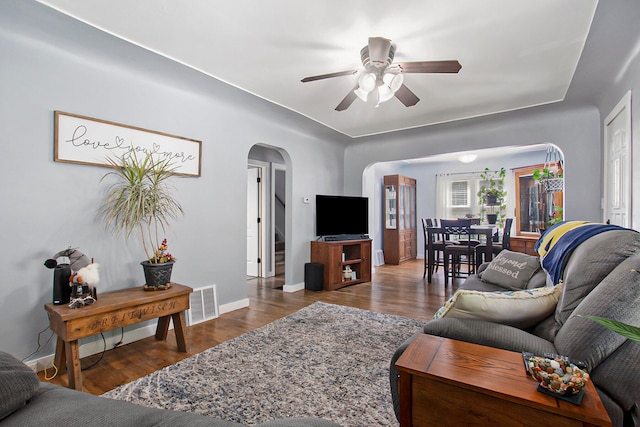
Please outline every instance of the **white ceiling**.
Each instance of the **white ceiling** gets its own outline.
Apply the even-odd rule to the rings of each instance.
[[[351,137],[358,137],[490,114],[560,101],[564,99],[579,60],[597,5],[597,0],[545,0],[525,1],[503,0],[327,0],[311,2],[295,0],[235,0],[231,1],[181,0],[37,0],[75,18],[305,116]],[[361,68],[360,51],[370,36],[387,37],[397,45],[395,62],[457,59],[463,66],[458,74],[405,74],[405,85],[422,100],[416,105],[407,108],[395,98],[377,107],[357,99],[347,111],[338,112],[333,109],[357,83],[357,76],[340,77],[306,83],[299,82],[307,76]]]

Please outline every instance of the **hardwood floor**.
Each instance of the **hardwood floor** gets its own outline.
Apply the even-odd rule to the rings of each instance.
[[[449,284],[445,289],[441,270],[435,274],[433,283],[429,284],[422,278],[423,268],[422,259],[404,263],[400,266],[384,265],[374,269],[371,282],[349,286],[335,291],[323,291],[315,292],[306,290],[293,293],[285,293],[280,289],[274,288],[269,279],[249,279],[247,283],[250,307],[223,314],[219,318],[187,327],[188,353],[177,353],[174,333],[170,331],[167,341],[156,341],[153,336],[106,351],[99,362],[93,367],[82,372],[84,391],[98,395],[188,357],[199,352],[285,316],[317,301],[355,307],[383,313],[428,320],[463,281],[457,278],[453,285]],[[98,354],[82,359],[82,367],[89,367],[100,358]],[[57,376],[50,382],[67,385],[66,374]],[[42,371],[39,376],[44,380]]]

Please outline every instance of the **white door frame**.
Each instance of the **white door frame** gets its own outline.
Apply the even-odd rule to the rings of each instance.
[[[251,159],[248,162],[249,167],[260,168],[261,186],[261,192],[259,202],[259,210],[261,219],[260,226],[260,252],[261,256],[260,277],[269,277],[273,275],[273,269],[271,266],[271,261],[273,258],[273,250],[268,248],[269,242],[273,239],[269,237],[267,230],[270,230],[272,219],[269,211],[270,201],[271,183],[270,164],[259,160]]]
[[[602,219],[605,223],[610,217],[610,204],[614,201],[608,191],[610,187],[609,178],[609,169],[610,165],[609,152],[609,125],[621,114],[626,115],[626,126],[625,130],[628,140],[628,151],[625,164],[621,165],[625,176],[626,184],[621,187],[626,190],[624,195],[620,196],[626,205],[627,227],[632,227],[632,182],[631,171],[632,159],[631,106],[631,91],[629,90],[618,103],[604,120],[603,127],[604,131],[603,150],[604,167],[603,180],[603,190]]]
[[[246,212],[247,222],[247,234],[246,238],[247,252],[247,276],[262,277],[262,267],[261,262],[262,256],[261,245],[262,237],[261,224],[257,221],[262,219],[261,211],[262,187],[261,179],[262,173],[261,168],[252,165],[248,165],[247,170],[247,208]]]
[[[275,175],[277,171],[283,171],[286,177],[287,170],[286,165],[277,163],[271,163],[271,183],[270,189],[271,193],[270,197],[271,203],[270,215],[271,221],[270,225],[271,247],[270,251],[273,255],[271,258],[271,264],[270,268],[273,276],[275,274],[275,234],[276,230],[275,207],[276,203],[275,202],[275,184],[276,180]],[[288,246],[285,244],[285,264],[287,259]],[[285,201],[285,210],[286,208],[286,199]],[[285,221],[286,224],[286,218]]]

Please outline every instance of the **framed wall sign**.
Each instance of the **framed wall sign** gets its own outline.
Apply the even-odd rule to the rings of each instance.
[[[151,153],[160,157],[168,157],[176,168],[176,174],[190,176],[201,176],[201,141],[177,136],[136,127],[59,111],[55,111],[54,148],[54,161],[81,164],[112,167],[106,159],[117,159],[130,152]]]

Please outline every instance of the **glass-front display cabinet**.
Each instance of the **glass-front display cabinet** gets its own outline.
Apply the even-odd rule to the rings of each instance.
[[[385,185],[384,209],[385,225],[385,229],[397,229],[397,189],[396,185]]]
[[[392,264],[397,264],[410,259],[415,259],[417,254],[416,205],[416,180],[402,175],[389,175],[384,177],[384,249],[385,263]]]

